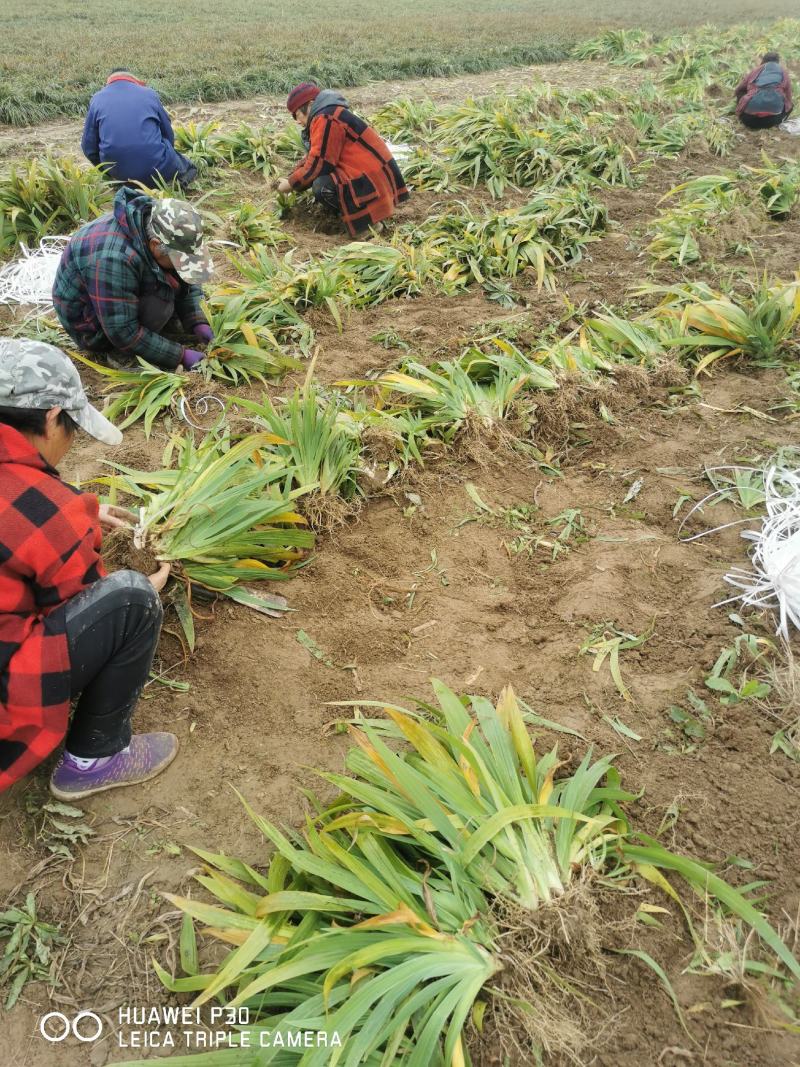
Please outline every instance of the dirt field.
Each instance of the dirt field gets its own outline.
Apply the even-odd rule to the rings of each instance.
[[[174,964],[178,921],[160,894],[189,890],[194,844],[259,862],[264,843],[238,812],[234,786],[263,814],[281,823],[300,819],[311,768],[342,768],[346,741],[330,726],[340,713],[330,701],[427,696],[432,675],[458,690],[495,696],[506,682],[541,715],[576,731],[586,740],[539,731],[543,748],[558,740],[565,761],[591,743],[601,752],[618,751],[624,786],[642,795],[631,808],[639,826],[652,834],[670,820],[674,848],[728,866],[732,880],[767,879],[772,920],[783,928],[800,913],[800,850],[796,830],[800,765],[768,750],[777,724],[751,704],[716,709],[705,742],[682,753],[667,711],[702,683],[718,654],[741,631],[715,603],[725,594],[724,573],[747,558],[737,528],[695,543],[680,543],[673,511],[682,494],[699,500],[708,490],[703,468],[800,444],[800,425],[775,410],[790,391],[781,372],[731,370],[703,379],[698,395],[627,379],[607,398],[614,422],[588,415],[549,442],[560,477],[503,450],[479,464],[463,454],[447,455],[420,474],[370,498],[353,520],[320,540],[314,562],[281,588],[293,610],[281,621],[223,603],[208,608],[192,660],[184,663],[177,639],[164,634],[159,667],[190,687],[185,693],[151,684],[134,721],[139,729],[169,728],[181,738],[181,756],[168,772],[142,788],[109,793],[82,804],[92,835],[70,861],[49,854],[39,815],[50,765],[0,798],[0,903],[34,888],[43,916],[63,921],[68,938],[55,991],[32,984],[0,1028],[2,1067],[99,1067],[128,1058],[111,1037],[117,1005],[172,1003],[151,971],[150,958]],[[668,926],[642,940],[665,967],[690,1022],[691,1044],[655,975],[633,957],[615,961],[612,998],[603,999],[591,1063],[601,1067],[768,1067],[800,1064],[800,1038],[764,1028],[756,1007],[733,988],[722,980],[684,974],[688,949]],[[658,165],[645,187],[604,192],[613,226],[578,269],[560,278],[558,294],[540,293],[524,275],[513,283],[533,332],[572,303],[614,303],[647,275],[643,231],[664,191],[687,175],[717,172],[720,160],[698,153]],[[482,323],[510,316],[478,294],[396,301],[348,317],[342,334],[325,318],[313,319],[321,351],[316,369],[323,382],[384,367],[394,358],[373,337],[390,329],[404,336],[426,359],[453,350]],[[563,84],[604,84],[633,74],[582,64],[448,80],[369,86],[352,94],[355,106],[368,110],[400,89],[449,100],[546,75]],[[480,513],[464,487],[469,481],[491,507],[528,507],[536,530],[568,506],[582,509],[589,537],[555,558],[546,546],[515,554],[506,547],[516,532]],[[606,670],[595,673],[579,646],[602,621],[651,638],[622,662],[634,702],[624,703]],[[108,1019],[110,1036],[93,1046],[44,1044],[37,1032],[38,1017],[52,1009],[92,1009]],[[779,228],[771,223],[756,251],[756,266],[786,280],[799,268],[800,220],[797,212]],[[79,125],[64,122],[32,130],[0,130],[0,157],[76,145]],[[744,137],[725,167],[758,162],[763,148],[774,156],[800,156],[800,139],[769,131]],[[192,117],[256,120],[277,114],[277,99],[191,109]],[[133,428],[117,458],[139,465],[157,459],[164,442]],[[340,241],[303,216],[286,224],[299,249],[318,251]],[[85,480],[98,472],[101,448],[79,449],[64,473]],[[448,199],[420,191],[400,213],[401,220],[424,217]],[[692,532],[739,516],[723,504],[692,527]],[[603,716],[618,717],[642,739],[623,739]],[[325,654],[319,661],[297,639],[303,629]],[[745,858],[753,867],[739,871],[729,857]],[[637,479],[644,483],[633,501],[624,501]],[[241,182],[250,195],[259,187],[252,177]]]

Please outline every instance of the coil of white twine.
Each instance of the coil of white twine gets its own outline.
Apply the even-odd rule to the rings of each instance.
[[[21,255],[0,269],[0,304],[5,305],[13,304],[47,306],[52,305],[52,291],[56,272],[65,246],[69,237],[43,237],[38,248],[30,251],[25,245],[20,245]]]
[[[789,623],[800,631],[800,471],[772,466],[765,471],[764,484],[766,514],[762,519],[760,529],[743,531],[742,536],[754,543],[751,559],[752,571],[734,567],[725,577],[726,582],[742,591],[738,595],[722,603],[740,600],[745,604],[760,608],[773,608],[777,613],[780,621],[776,631],[784,640],[789,641]]]

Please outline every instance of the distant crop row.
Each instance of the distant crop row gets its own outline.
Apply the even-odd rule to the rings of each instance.
[[[397,79],[479,72],[514,65],[566,59],[573,45],[607,26],[642,26],[661,34],[704,21],[725,25],[753,16],[753,5],[744,0],[716,0],[700,5],[685,0],[668,5],[630,0],[575,0],[566,11],[543,0],[490,0],[478,6],[467,0],[410,0],[390,10],[381,4],[364,5],[355,0],[325,0],[291,15],[273,0],[254,6],[246,0],[230,0],[222,9],[206,0],[186,0],[166,13],[160,0],[144,0],[134,5],[120,5],[110,0],[94,0],[78,6],[61,0],[7,0],[0,14],[3,47],[0,59],[0,122],[19,125],[80,113],[112,68],[130,63],[162,93],[167,103],[225,100],[270,92],[282,93],[298,81],[312,78],[339,86],[353,86],[377,79]],[[795,0],[770,0],[769,15],[773,18],[796,13]]]

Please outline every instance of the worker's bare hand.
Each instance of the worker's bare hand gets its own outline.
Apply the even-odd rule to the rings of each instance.
[[[130,528],[135,524],[136,516],[129,510],[111,505],[102,504],[99,508],[99,521],[102,526],[108,529],[119,528]]]
[[[158,571],[147,577],[157,593],[162,591],[169,577],[171,569],[171,564],[164,561]]]
[[[280,178],[276,184],[276,188],[279,193],[283,193],[285,194],[291,192],[292,186],[286,178]]]

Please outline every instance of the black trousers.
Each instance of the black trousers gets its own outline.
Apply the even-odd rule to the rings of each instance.
[[[787,116],[785,111],[777,115],[765,116],[754,116],[743,112],[738,116],[742,122],[747,128],[754,129],[763,129],[777,127],[784,121]]]
[[[92,758],[112,755],[129,745],[133,711],[148,678],[160,634],[163,612],[159,596],[145,575],[124,569],[100,580],[67,602],[64,608],[71,670],[71,697],[78,698],[65,743],[67,750],[77,757]]]
[[[138,301],[138,319],[143,326],[152,332],[162,335],[167,332],[179,333],[183,328],[176,314],[174,297],[161,298],[155,293],[145,293]],[[93,343],[85,344],[85,349],[93,353],[106,355],[111,366],[127,369],[136,365],[134,356],[111,355],[113,349],[108,338],[104,334],[100,334]]]
[[[329,175],[322,175],[314,180],[311,188],[316,201],[333,214],[341,215],[341,207],[337,190],[333,178]]]
[[[146,329],[158,334],[162,334],[175,315],[175,302],[174,297],[163,299],[154,293],[146,293],[139,299],[138,314],[139,321]],[[180,329],[180,324],[176,318],[175,325]]]

